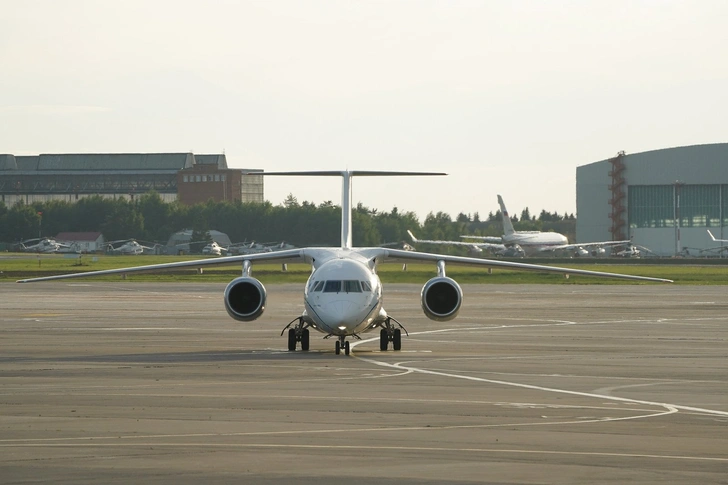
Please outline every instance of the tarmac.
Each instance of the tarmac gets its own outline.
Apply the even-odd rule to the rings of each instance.
[[[449,322],[430,322],[420,310],[420,285],[385,285],[385,308],[409,330],[401,351],[379,352],[378,332],[363,334],[348,356],[334,354],[334,341],[312,332],[310,352],[288,352],[280,330],[302,311],[302,285],[269,285],[267,311],[257,322],[234,322],[223,309],[221,284],[98,282],[91,280],[31,284],[0,283],[0,483],[121,484],[220,484],[224,483],[371,484],[487,483],[492,484],[637,483],[728,484],[728,305],[725,287],[660,285],[463,285],[465,299],[459,317]]]

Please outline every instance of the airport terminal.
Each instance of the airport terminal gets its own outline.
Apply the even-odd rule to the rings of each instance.
[[[578,242],[632,239],[634,244],[647,247],[657,256],[702,256],[722,254],[721,246],[727,243],[714,242],[710,237],[708,230],[718,239],[728,239],[728,143],[720,143],[662,149],[632,154],[619,153],[612,158],[577,167],[576,174],[576,200],[577,214],[576,237]]]

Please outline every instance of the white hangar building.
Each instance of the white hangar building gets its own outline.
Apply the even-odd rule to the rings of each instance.
[[[576,239],[580,242],[632,239],[635,244],[644,246],[661,256],[710,254],[699,250],[728,245],[712,241],[707,231],[711,231],[717,239],[728,239],[728,142],[663,149],[633,154],[620,153],[613,158],[578,167],[576,173],[576,200],[577,214]]]

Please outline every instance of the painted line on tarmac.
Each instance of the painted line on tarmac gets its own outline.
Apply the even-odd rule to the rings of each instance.
[[[419,373],[438,376],[513,387],[553,393],[563,394],[628,403],[662,407],[675,412],[679,410],[718,416],[728,417],[728,412],[674,404],[626,398],[601,394],[546,387],[508,381],[489,379],[446,372],[429,370],[399,363],[392,364],[368,358],[356,356],[352,354],[356,359],[379,366],[397,369],[404,369]],[[473,328],[452,328],[421,332],[413,332],[412,335],[418,335],[430,333],[441,333],[449,331],[469,331]],[[352,346],[379,341],[378,337],[370,339],[357,341]]]
[[[71,448],[87,447],[128,448],[135,447],[198,448],[224,448],[295,449],[326,450],[330,449],[359,451],[363,450],[376,451],[396,451],[448,453],[515,454],[526,455],[556,455],[602,457],[627,458],[639,458],[694,461],[715,462],[723,463],[728,462],[728,458],[679,455],[668,455],[629,453],[592,452],[545,450],[505,449],[493,448],[455,448],[433,447],[389,446],[333,445],[276,444],[260,443],[234,443],[228,444],[203,442],[191,443],[142,442],[144,443],[78,443],[64,444],[60,443],[52,444],[24,444],[0,445],[0,447],[19,447],[32,448],[40,446],[46,447]]]

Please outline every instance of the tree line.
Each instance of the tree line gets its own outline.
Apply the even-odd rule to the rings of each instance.
[[[262,242],[283,241],[298,246],[336,246],[340,245],[341,223],[340,207],[329,201],[318,204],[306,201],[300,202],[291,194],[280,204],[265,203],[220,202],[212,201],[188,206],[175,202],[167,203],[155,192],[150,192],[132,200],[104,198],[100,196],[93,196],[74,202],[56,200],[26,204],[21,202],[9,207],[0,201],[0,242],[13,243],[39,237],[52,237],[61,232],[101,232],[107,240],[134,239],[165,244],[173,233],[185,229],[203,233],[212,229],[228,234],[232,242],[255,241]],[[453,220],[450,215],[442,212],[429,213],[422,223],[414,212],[401,212],[395,207],[387,212],[368,208],[360,203],[353,210],[353,241],[356,246],[374,246],[390,243],[411,242],[406,230],[410,230],[420,239],[459,240],[462,234],[497,236],[502,235],[502,225],[499,212],[489,214],[487,219],[481,221],[478,212],[472,215],[461,213]],[[537,230],[562,232],[573,241],[575,225],[575,217],[542,211],[538,217],[532,216],[527,208],[523,210],[520,217],[511,217],[517,230]],[[456,253],[459,248],[441,248]]]

